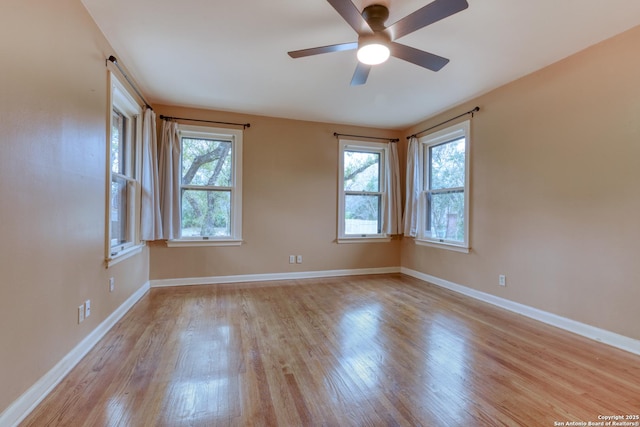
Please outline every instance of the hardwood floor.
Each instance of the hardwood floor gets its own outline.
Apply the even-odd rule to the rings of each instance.
[[[152,289],[105,337],[21,425],[28,426],[525,426],[556,426],[569,421],[600,422],[602,416],[640,414],[640,357],[565,332],[403,275],[383,275],[229,285],[196,286]]]

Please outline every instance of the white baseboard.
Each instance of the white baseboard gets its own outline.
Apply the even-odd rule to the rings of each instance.
[[[640,355],[640,340],[638,340],[602,329],[560,316],[538,309],[473,289],[442,279],[410,269],[402,267],[400,272],[402,273],[473,298],[502,308],[585,337],[635,354]]]
[[[35,408],[64,378],[98,342],[131,308],[151,287],[148,281],[132,295],[74,348],[59,362],[7,408],[0,415],[0,426],[16,426],[30,414]]]
[[[188,278],[151,280],[150,283],[152,288],[161,287],[182,286],[251,282],[258,282],[282,280],[348,276],[375,274],[387,274],[400,272],[400,267],[385,267],[381,268],[375,268],[336,270],[311,271],[301,272],[291,272],[259,274],[220,276]]]

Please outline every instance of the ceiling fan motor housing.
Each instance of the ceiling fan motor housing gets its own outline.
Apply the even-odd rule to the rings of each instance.
[[[386,27],[384,25],[389,16],[389,12],[387,7],[383,5],[377,4],[373,4],[364,8],[362,15],[365,20],[369,25],[374,32],[383,31]]]

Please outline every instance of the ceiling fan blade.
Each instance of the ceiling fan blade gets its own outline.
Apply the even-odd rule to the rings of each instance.
[[[392,42],[390,46],[391,55],[397,58],[404,60],[433,71],[438,71],[446,65],[449,61],[449,59],[408,46],[398,43]]]
[[[405,17],[388,27],[393,39],[397,39],[454,14],[466,9],[469,6],[466,0],[436,0]]]
[[[346,22],[359,34],[364,31],[368,32],[369,26],[362,16],[360,11],[356,7],[351,0],[327,0]]]
[[[345,43],[313,48],[299,50],[293,51],[288,52],[288,55],[293,58],[297,58],[315,55],[326,53],[358,49],[358,42],[352,42],[350,43]]]
[[[369,73],[371,70],[372,66],[368,65],[358,62],[357,66],[352,78],[350,85],[353,86],[362,85],[366,83]]]

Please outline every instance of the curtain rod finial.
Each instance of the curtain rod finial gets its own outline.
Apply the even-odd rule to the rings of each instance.
[[[111,55],[112,56],[109,56],[108,60],[114,63],[117,63],[117,58],[115,56]]]

